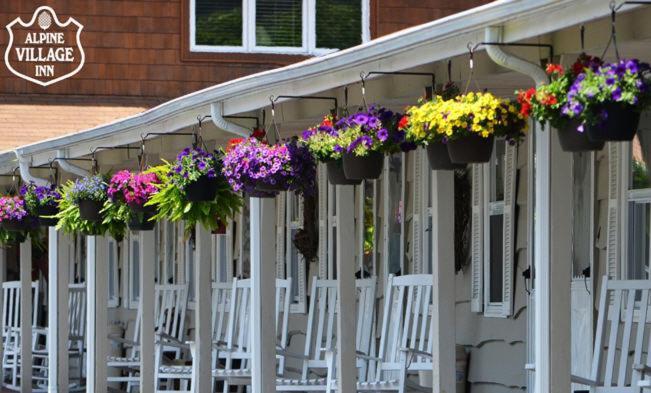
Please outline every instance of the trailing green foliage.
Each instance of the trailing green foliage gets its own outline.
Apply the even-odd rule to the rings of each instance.
[[[233,191],[226,179],[219,175],[215,178],[218,183],[217,194],[214,200],[209,202],[192,202],[188,201],[184,191],[174,182],[169,180],[169,175],[173,165],[164,160],[164,164],[150,168],[147,172],[156,174],[161,181],[160,184],[155,184],[159,189],[158,193],[154,194],[144,206],[154,206],[158,212],[151,220],[160,220],[164,219],[174,222],[185,220],[186,235],[190,234],[196,224],[200,224],[212,232],[219,227],[220,222],[228,222],[241,208],[243,203],[241,196]]]
[[[124,211],[113,204],[106,201],[101,213],[104,218],[102,222],[94,222],[82,219],[80,216],[79,208],[74,199],[74,188],[76,183],[72,181],[68,181],[61,187],[62,197],[58,200],[59,212],[56,216],[59,220],[56,228],[70,234],[101,235],[108,233],[114,238],[119,241],[123,239],[126,231],[126,221],[124,218]]]

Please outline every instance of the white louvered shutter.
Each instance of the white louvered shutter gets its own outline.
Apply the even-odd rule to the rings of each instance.
[[[471,229],[471,312],[483,312],[483,255],[484,251],[483,246],[483,180],[484,164],[471,164],[472,181],[471,200],[472,204]]]
[[[621,164],[620,153],[620,144],[616,143],[608,143],[608,190],[607,233],[606,250],[607,262],[606,271],[610,279],[619,279],[618,270],[619,262],[621,258],[620,245],[620,239],[621,233],[620,229],[621,215],[619,203],[619,197],[621,193],[620,168]]]
[[[276,198],[276,272],[277,278],[285,279],[285,233],[288,228],[286,226],[286,216],[285,218],[287,196],[287,192],[280,192]]]
[[[326,164],[319,164],[318,167],[317,179],[318,187],[318,267],[318,275],[320,279],[327,279],[328,251],[328,203],[327,199],[328,193],[328,186]]]
[[[503,277],[503,316],[506,317],[512,315],[513,303],[513,274],[516,249],[515,238],[515,224],[516,219],[515,214],[517,199],[516,195],[517,161],[517,146],[512,146],[507,143],[505,151],[504,178],[504,199],[503,222],[503,256],[504,260]]]

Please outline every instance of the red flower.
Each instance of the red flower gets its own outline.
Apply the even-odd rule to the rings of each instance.
[[[405,129],[407,127],[409,120],[408,116],[405,115],[399,120],[398,125],[398,129],[401,130]]]
[[[554,94],[543,97],[540,102],[544,105],[549,106],[557,104],[558,102],[558,101]]]
[[[322,119],[321,126],[333,127],[333,123],[330,117],[328,116],[324,116],[323,121]]]
[[[546,69],[547,75],[551,75],[555,74],[562,75],[564,74],[564,70],[562,66],[563,65],[551,63],[547,65]]]
[[[259,129],[254,129],[251,135],[252,137],[257,139],[261,141],[265,138],[266,134],[266,131],[263,129],[257,128]]]
[[[532,104],[531,102],[536,93],[536,88],[530,88],[525,91],[521,90],[517,92],[517,100],[520,104],[520,113],[527,118],[530,114],[532,109]]]
[[[233,148],[243,142],[244,142],[245,139],[243,138],[233,138],[228,141],[226,149],[227,152],[231,151]]]

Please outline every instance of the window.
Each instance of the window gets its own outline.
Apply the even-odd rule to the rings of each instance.
[[[630,145],[627,187],[627,230],[628,236],[626,274],[627,279],[650,279],[649,263],[651,244],[651,181],[649,170],[649,136],[640,131]]]
[[[343,49],[357,45],[369,39],[369,0],[190,0],[190,49],[196,52],[225,52],[303,54],[321,54],[338,49]]]
[[[593,217],[594,211],[594,176],[593,169],[594,153],[584,152],[582,153],[573,153],[572,167],[573,177],[573,200],[572,219],[573,223],[572,234],[572,274],[573,278],[583,280],[585,277],[583,272],[586,268],[590,268],[593,258],[593,230],[586,230],[593,227],[594,221]]]
[[[109,275],[108,280],[108,307],[118,307],[119,303],[119,294],[118,271],[119,252],[118,243],[112,238],[108,238],[108,271]]]
[[[471,310],[477,312],[483,312],[486,317],[507,317],[512,313],[513,263],[515,246],[514,242],[515,198],[517,147],[508,145],[504,140],[497,140],[489,163],[476,165],[472,165],[472,183],[471,262]]]
[[[138,307],[140,296],[140,242],[138,234],[129,233],[128,238],[129,280],[129,307],[135,309],[139,308]]]

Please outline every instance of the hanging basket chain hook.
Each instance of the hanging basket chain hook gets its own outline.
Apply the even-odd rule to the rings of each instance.
[[[620,58],[619,50],[617,45],[616,28],[616,17],[617,11],[620,7],[617,6],[615,1],[611,1],[609,6],[611,11],[611,34],[602,54],[600,58],[604,58],[609,49],[611,44],[613,45],[615,52],[616,58],[619,62]]]
[[[278,128],[278,126],[276,122],[275,109],[276,98],[272,95],[268,98],[270,99],[271,107],[271,118],[273,133],[274,131],[275,143],[273,144],[281,142],[280,141],[280,134]],[[267,135],[267,142],[271,144],[268,134]]]
[[[365,109],[368,111],[368,105],[366,99],[366,78],[369,76],[362,71],[360,74],[361,81],[361,85],[362,103]]]
[[[474,70],[474,53],[477,46],[474,46],[472,42],[467,43],[467,48],[469,52],[469,74],[468,79],[465,86],[464,93],[465,94],[467,93],[471,82],[473,80]]]
[[[585,52],[585,25],[581,25],[580,30],[580,39],[581,51],[582,53]]]

